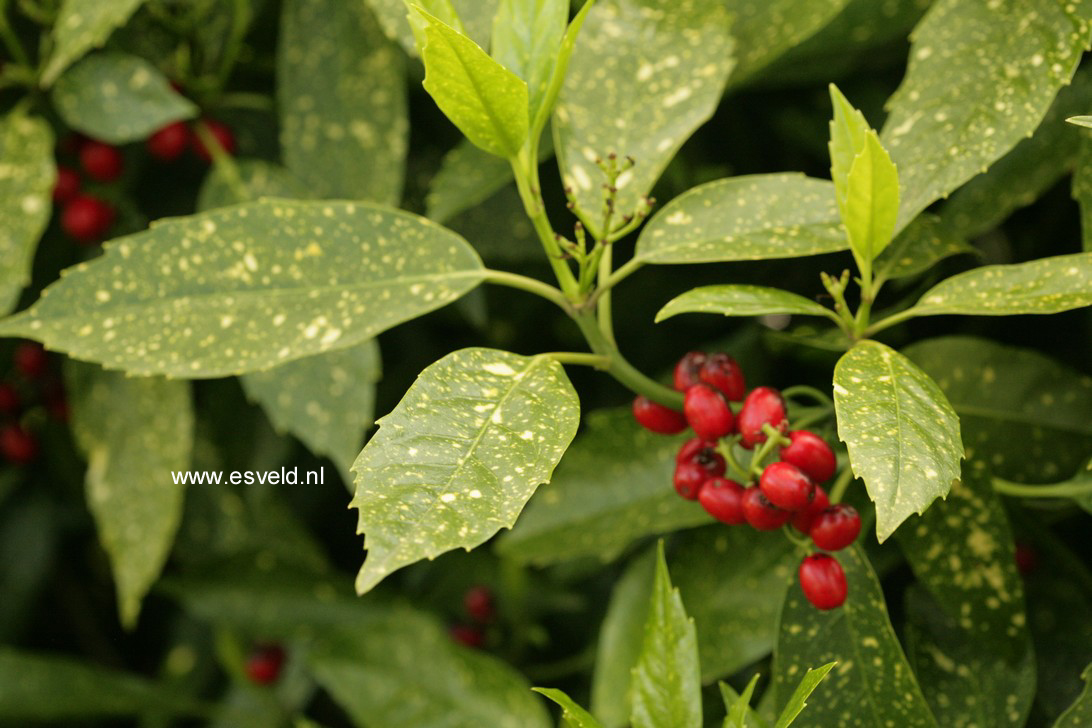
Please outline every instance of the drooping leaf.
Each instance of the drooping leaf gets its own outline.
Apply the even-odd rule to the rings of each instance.
[[[196,106],[171,88],[167,78],[153,65],[141,58],[123,53],[93,53],[67,70],[57,81],[52,90],[52,100],[57,111],[69,126],[93,138],[115,144],[122,144],[143,139],[169,123],[194,117],[198,111]]]
[[[491,51],[495,59],[525,81],[528,85],[530,118],[535,119],[545,100],[549,84],[568,21],[569,0],[502,0],[493,24]]]
[[[880,584],[860,547],[854,546],[837,553],[848,580],[848,597],[843,607],[821,612],[809,603],[796,582],[790,588],[781,613],[779,637],[773,668],[773,686],[775,702],[795,687],[806,669],[814,664],[838,663],[820,687],[813,700],[793,725],[799,728],[828,728],[835,725],[845,728],[872,728],[884,725],[894,725],[900,728],[937,728],[937,723],[929,709],[891,626]]]
[[[90,50],[103,45],[115,29],[125,24],[144,0],[98,0],[89,3],[84,0],[63,0],[52,29],[52,51],[41,72],[40,81],[43,88],[51,86],[66,68]]]
[[[831,662],[818,668],[809,668],[783,709],[776,723],[774,728],[787,728],[794,723],[796,719],[809,703],[805,702],[836,664],[835,662]]]
[[[638,238],[635,255],[641,262],[659,264],[712,262],[796,257],[845,250],[847,243],[839,218],[834,186],[829,182],[791,173],[735,177],[700,185],[671,201],[651,219]]]
[[[416,0],[415,3],[442,21],[466,34],[483,48],[487,46],[493,21],[501,0]],[[418,56],[418,50],[410,24],[407,20],[407,10],[405,0],[366,0],[376,14],[389,38],[398,41],[409,55]]]
[[[829,317],[833,315],[832,311],[811,300],[790,292],[774,288],[746,285],[715,285],[693,289],[668,302],[656,315],[656,323],[683,313],[710,313],[728,316],[755,316],[778,313]]]
[[[1085,681],[1085,690],[1077,699],[1058,719],[1054,724],[1054,728],[1080,728],[1092,722],[1092,663],[1082,672],[1082,677]]]
[[[198,193],[197,210],[202,212],[268,197],[295,199],[305,199],[312,196],[312,191],[290,172],[281,166],[260,159],[237,159],[233,168],[226,165],[214,166],[204,180]]]
[[[960,473],[960,462],[964,455],[958,417],[939,386],[909,359],[879,342],[865,340],[858,343],[840,359],[835,369],[833,388],[839,438],[847,444],[853,473],[863,480],[877,511],[876,537],[882,542],[912,513],[922,513],[936,497],[945,497]]]
[[[751,707],[752,696],[760,676],[757,672],[749,682],[742,694],[737,694],[733,688],[723,681],[718,684],[727,713],[722,728],[759,728],[765,725],[761,718]]]
[[[498,539],[497,550],[502,556],[524,563],[544,565],[585,557],[613,560],[638,538],[711,522],[709,516],[697,504],[680,499],[671,486],[675,455],[684,438],[655,435],[636,424],[628,408],[590,413],[585,419],[585,429],[569,451],[550,484],[531,501],[514,530]]]
[[[976,249],[956,234],[953,229],[938,217],[928,214],[922,214],[909,226],[901,232],[877,258],[874,265],[874,271],[877,282],[916,275],[924,272],[943,259],[960,254],[975,253]]]
[[[0,314],[6,314],[15,306],[22,290],[30,281],[32,260],[39,240],[48,223],[51,212],[51,193],[57,177],[53,157],[53,135],[47,122],[17,110],[0,117],[0,197]]]
[[[382,32],[372,11],[362,2],[345,2],[341,0],[290,0],[283,5],[277,64],[277,88],[281,126],[281,144],[285,165],[319,197],[366,200],[396,205],[401,197],[408,137],[408,125],[403,56]]]
[[[589,12],[566,77],[555,112],[554,131],[558,160],[564,184],[570,187],[586,225],[596,231],[602,224],[602,185],[606,180],[594,161],[612,154],[635,159],[636,165],[618,178],[615,205],[619,215],[632,214],[685,140],[712,115],[718,103],[728,74],[734,65],[728,15],[722,3],[705,0],[600,0]]]
[[[502,528],[510,528],[537,487],[548,480],[579,425],[579,401],[561,365],[548,357],[526,357],[495,350],[477,348],[454,352],[424,370],[393,412],[380,419],[380,428],[353,465],[357,490],[351,506],[359,510],[358,532],[366,534],[367,557],[357,579],[357,591],[363,594],[391,572],[407,564],[457,548],[478,546]]]
[[[902,84],[888,102],[889,113],[881,137],[898,167],[902,189],[899,219],[900,230],[932,202],[945,196],[998,159],[1037,127],[1060,89],[1070,81],[1090,36],[1088,0],[1063,4],[1050,0],[1002,0],[990,3],[967,3],[960,0],[938,0],[914,31],[908,70]]]
[[[30,337],[80,358],[136,373],[188,377],[211,377],[257,370],[303,357],[357,344],[395,325],[450,303],[483,280],[481,260],[460,236],[414,215],[367,203],[267,200],[158,223],[147,231],[107,243],[104,256],[75,268],[27,311],[0,323],[0,335]]]
[[[657,556],[656,571],[641,652],[633,672],[631,721],[634,728],[660,728],[666,726],[677,728],[702,728],[701,685],[697,641],[693,620],[688,617],[678,590],[672,587],[661,542]]]
[[[117,372],[106,372],[94,366],[72,362],[65,371],[72,409],[72,430],[77,445],[87,459],[86,488],[87,503],[96,523],[101,543],[109,556],[115,579],[121,621],[128,628],[135,626],[143,599],[164,566],[181,519],[185,484],[176,482],[173,476],[189,469],[192,450],[194,418],[189,382],[152,377],[131,378]]]
[[[533,688],[534,691],[539,693],[551,700],[562,708],[563,725],[569,728],[602,728],[602,724],[566,694],[560,690],[545,688]]]

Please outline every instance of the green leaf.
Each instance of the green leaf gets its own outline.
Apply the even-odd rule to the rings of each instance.
[[[632,723],[634,728],[702,728],[701,684],[696,634],[693,620],[687,616],[678,590],[672,587],[661,543],[658,552],[655,577],[641,652],[633,671],[632,702]]]
[[[114,573],[121,621],[128,629],[135,626],[143,598],[158,577],[169,554],[180,522],[185,485],[175,482],[172,474],[189,470],[193,443],[194,418],[189,382],[150,377],[131,378],[117,372],[107,372],[93,366],[73,362],[64,370],[72,407],[72,429],[77,446],[87,459],[86,488],[87,502]]]
[[[750,706],[753,693],[759,679],[760,675],[756,673],[749,682],[742,694],[738,694],[726,683],[722,682],[718,684],[725,707],[728,712],[723,723],[723,728],[753,728],[764,725],[760,717]]]
[[[953,336],[920,341],[903,352],[937,382],[959,416],[969,458],[986,461],[995,473],[1007,479],[1035,482],[1058,480],[1072,474],[1092,450],[1092,426],[1087,413],[1092,412],[1092,379],[1033,350],[1011,347],[975,337]]]
[[[791,173],[744,176],[715,181],[693,188],[669,203],[651,219],[639,236],[636,246],[636,258],[645,263],[665,264],[789,258],[844,250],[848,245],[840,221],[834,187],[830,182]]]
[[[408,138],[408,123],[403,56],[384,35],[373,13],[364,3],[339,0],[290,0],[282,6],[280,39],[277,55],[277,89],[281,126],[281,144],[285,165],[319,197],[367,200],[395,205],[401,198]]]
[[[835,189],[840,210],[844,210],[849,190],[849,176],[856,158],[867,150],[867,134],[871,128],[861,112],[853,107],[835,85],[831,84],[829,88],[833,110],[833,116],[828,126],[830,139],[828,146],[831,163],[831,176]]]
[[[352,469],[356,477],[356,494],[351,505],[359,510],[358,532],[366,534],[367,557],[356,580],[358,593],[365,593],[392,571],[426,557],[430,558],[457,547],[469,549],[480,545],[502,528],[510,528],[537,486],[547,482],[579,425],[579,400],[560,364],[547,357],[525,357],[496,350],[476,348],[454,352],[424,370],[393,412],[380,419],[380,429],[360,454]]]
[[[444,113],[472,143],[489,153],[506,158],[516,157],[527,138],[529,129],[527,83],[493,59],[469,38],[417,7],[415,11],[426,24],[425,35],[427,41],[422,54],[426,72],[424,87]]]
[[[560,47],[567,25],[569,9],[569,0],[502,0],[494,21],[492,37],[492,56],[501,64],[526,81],[529,92],[529,114],[531,119],[536,119],[545,101]]]
[[[778,698],[792,689],[809,666],[837,662],[836,667],[795,725],[802,727],[828,728],[835,725],[845,728],[871,728],[888,725],[904,728],[937,728],[937,723],[930,712],[891,626],[880,585],[860,546],[853,546],[836,554],[848,580],[848,599],[842,607],[827,611],[819,611],[805,599],[799,585],[794,583],[790,588],[781,613],[778,644],[774,659],[772,688]]]
[[[90,50],[102,46],[115,29],[124,25],[145,0],[100,0],[90,3],[85,0],[63,0],[52,29],[52,51],[41,72],[40,81],[42,87],[46,88],[53,84],[67,67]]]
[[[414,215],[367,203],[268,200],[157,223],[147,231],[107,243],[104,256],[78,266],[47,289],[48,293],[27,311],[0,323],[0,335],[32,337],[76,357],[136,373],[188,377],[214,377],[262,369],[309,355],[355,345],[391,327],[449,303],[477,285],[484,277],[480,259],[460,236]]]
[[[913,513],[923,513],[935,498],[946,496],[960,472],[960,461],[964,456],[958,417],[938,385],[906,357],[878,342],[865,340],[858,343],[841,358],[835,368],[833,387],[839,438],[847,444],[853,474],[864,481],[877,512],[876,536],[882,543]]]
[[[594,161],[614,153],[620,158],[632,157],[637,164],[618,178],[615,206],[619,216],[633,213],[684,141],[713,114],[734,63],[728,13],[722,3],[705,0],[601,0],[589,12],[560,94],[554,121],[555,146],[564,184],[570,188],[587,227],[597,232],[602,223],[602,185],[607,181]]]
[[[22,290],[31,280],[31,267],[38,242],[49,221],[52,208],[51,196],[56,177],[53,155],[53,135],[47,122],[15,109],[0,118],[0,195],[0,314],[5,314],[15,307]]]
[[[968,3],[957,0],[937,0],[913,33],[909,65],[904,81],[887,104],[889,112],[881,137],[899,169],[903,192],[899,217],[900,229],[934,201],[947,195],[1007,152],[1037,127],[1060,89],[1070,81],[1090,37],[1089,2],[1058,3],[1053,0],[1000,0],[990,3]]]
[[[939,605],[929,611],[920,600],[910,599],[911,625],[910,658],[935,716],[942,725],[1024,726],[1036,688],[1034,656],[1027,627],[1022,584],[1016,569],[1013,536],[1002,504],[992,489],[988,472],[968,463],[962,481],[954,484],[948,499],[907,522],[896,537],[915,574]]]
[[[555,108],[565,80],[568,75],[569,66],[576,47],[576,43],[590,10],[596,4],[596,0],[586,0],[564,32],[541,104],[532,118],[531,135],[538,139]],[[551,151],[553,148],[552,133],[549,144]]]
[[[1085,682],[1085,689],[1077,699],[1057,720],[1054,724],[1054,728],[1080,728],[1092,722],[1092,663],[1082,672],[1082,678]]]
[[[670,485],[677,451],[686,437],[666,437],[648,432],[635,423],[629,408],[591,412],[585,419],[585,427],[559,467],[550,485],[533,498],[515,528],[497,542],[497,553],[522,563],[545,565],[586,557],[614,560],[634,541],[646,536],[711,522],[709,516],[696,504],[679,498]]]
[[[496,262],[510,265],[523,264],[541,264],[543,260],[543,248],[532,223],[526,214],[519,192],[515,185],[509,185],[490,198],[448,221],[447,226],[467,239],[488,263]],[[483,313],[483,321],[488,317]]]
[[[693,289],[684,293],[667,303],[656,315],[656,323],[683,313],[710,313],[728,316],[756,316],[779,313],[830,317],[834,312],[811,300],[790,292],[774,288],[745,285],[715,285]]]
[[[1092,253],[1092,139],[1085,138],[1080,141],[1072,182],[1072,196],[1077,201],[1080,208],[1083,249]]]
[[[1076,116],[1065,119],[1067,122],[1076,126],[1088,128],[1092,128],[1092,116]]]
[[[806,701],[826,676],[835,666],[837,662],[831,662],[818,668],[809,668],[790,698],[775,724],[775,728],[789,728],[808,704]]]
[[[488,43],[493,20],[501,0],[416,0],[416,4],[445,23],[465,34],[483,47]],[[406,53],[412,56],[418,55],[417,45],[410,24],[407,20],[407,8],[405,0],[366,0],[375,13],[389,38],[399,41]]]
[[[864,148],[854,159],[847,177],[846,199],[841,211],[851,248],[860,266],[863,261],[867,266],[888,246],[894,233],[898,208],[899,190],[897,170],[872,129],[866,132]]]
[[[311,197],[311,190],[286,169],[278,165],[258,159],[237,159],[233,168],[225,165],[214,166],[204,180],[198,193],[197,210],[202,212],[267,197],[302,199]]]
[[[876,259],[874,266],[875,280],[881,282],[892,279],[917,275],[928,270],[941,260],[958,254],[977,253],[976,249],[956,234],[950,226],[936,216],[922,213],[912,224],[902,231]]]
[[[1092,305],[1092,251],[1045,258],[1018,264],[984,266],[948,278],[927,291],[912,309],[919,315],[963,314],[974,315],[1051,314]]]
[[[583,708],[562,691],[554,689],[536,687],[532,690],[543,695],[561,707],[564,725],[573,728],[602,728],[602,724]]]
[[[69,126],[94,138],[114,144],[122,144],[144,139],[167,124],[196,116],[199,111],[195,105],[172,89],[166,77],[153,65],[141,58],[125,53],[92,53],[65,72],[57,81],[52,90],[52,99],[57,112]]]

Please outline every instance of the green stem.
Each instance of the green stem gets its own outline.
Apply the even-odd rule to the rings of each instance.
[[[538,355],[552,359],[562,364],[566,364],[588,366],[601,370],[608,370],[610,366],[611,357],[604,355],[575,352],[550,352]]]
[[[831,488],[829,495],[829,499],[832,504],[837,504],[841,501],[850,483],[853,479],[852,467],[846,466],[840,474]]]
[[[611,274],[604,280],[601,280],[596,290],[589,299],[588,305],[593,306],[615,286],[623,280],[643,266],[643,261],[636,256],[629,261],[621,266]]]
[[[229,38],[225,47],[216,79],[216,88],[218,92],[225,87],[235,66],[245,38],[250,10],[248,0],[233,0],[232,11],[232,25]]]
[[[537,143],[510,160],[521,199],[525,210],[538,236],[559,284],[566,297],[571,299],[579,296],[579,286],[555,237],[554,231],[545,212],[545,207],[539,190],[537,164]]]
[[[609,290],[600,296],[597,307],[599,326],[605,337],[613,345],[617,347],[613,326],[611,294]],[[599,242],[603,246],[598,268],[598,278],[601,283],[610,277],[613,268],[612,257],[612,247],[604,242]]]
[[[575,316],[574,310],[560,289],[533,278],[513,273],[491,269],[487,269],[484,281],[517,289],[534,294],[554,303],[564,310],[569,316]]]
[[[783,532],[787,539],[797,547],[810,553],[814,549],[810,539],[804,536],[788,525],[783,527]]]
[[[229,92],[221,95],[215,102],[216,107],[223,108],[248,109],[264,111],[268,111],[274,109],[274,103],[271,98],[263,94],[248,92]]]
[[[812,413],[801,417],[792,423],[792,430],[806,429],[812,425],[827,419],[835,412],[832,406],[830,407],[812,408],[808,408]]]
[[[9,23],[7,15],[7,10],[8,2],[5,0],[0,3],[0,39],[11,56],[17,63],[24,66],[31,67],[31,64],[27,55]]]
[[[204,121],[202,120],[195,125],[195,132],[202,143],[209,152],[212,158],[217,172],[223,175],[227,184],[239,203],[250,201],[252,197],[242,179],[234,159],[223,147]]]
[[[870,337],[883,330],[918,316],[922,314],[916,307],[912,307],[901,312],[894,314],[872,324],[864,329],[862,333],[862,337]]]
[[[610,358],[609,374],[632,391],[673,409],[682,410],[683,394],[666,387],[653,380],[632,366],[606,338],[598,326],[594,313],[585,310],[575,315],[574,319],[585,337],[593,352]]]
[[[807,385],[795,385],[781,390],[783,397],[794,399],[800,396],[805,396],[828,407],[834,407],[832,399],[823,391]]]
[[[1049,485],[1030,485],[1016,483],[994,477],[992,481],[994,490],[1005,495],[1029,498],[1075,498],[1087,496],[1092,496],[1092,480],[1082,483],[1065,483]]]
[[[779,437],[775,439],[767,433],[767,438],[753,455],[750,464],[750,473],[755,479],[760,478],[764,469],[763,462],[770,453],[777,447],[781,445],[780,433],[775,432]],[[767,425],[764,425],[762,430],[766,430]]]
[[[735,456],[733,448],[734,440],[719,440],[717,447],[717,452],[722,455],[731,471],[745,484],[751,480],[751,475],[746,467],[745,469]]]

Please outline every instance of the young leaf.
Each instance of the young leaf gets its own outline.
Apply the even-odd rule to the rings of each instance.
[[[536,687],[532,690],[543,695],[561,707],[564,725],[573,728],[602,728],[602,724],[583,708],[562,691],[554,689]]]
[[[870,269],[871,263],[889,244],[894,233],[898,210],[899,188],[897,170],[873,130],[869,129],[865,136],[865,147],[855,157],[847,177],[846,197],[841,212],[853,253],[862,269]]]
[[[642,231],[636,245],[636,258],[645,263],[658,264],[692,263],[789,258],[844,250],[848,246],[840,221],[834,187],[827,181],[789,173],[744,176],[720,180],[695,187],[670,202],[652,218]]]
[[[919,315],[963,314],[983,315],[1050,314],[1092,305],[1092,251],[1040,259],[1018,264],[984,266],[947,278],[924,294],[913,309]]]
[[[49,221],[52,207],[51,194],[56,178],[53,150],[53,136],[48,123],[16,109],[0,117],[0,198],[0,314],[6,314],[15,306],[22,290],[30,281],[32,260],[39,240]]]
[[[90,3],[85,0],[63,0],[52,29],[52,51],[41,72],[40,82],[43,89],[51,86],[68,66],[90,50],[103,45],[115,29],[124,25],[144,0],[100,0]]]
[[[1092,663],[1082,672],[1082,678],[1085,682],[1085,687],[1083,692],[1076,700],[1056,721],[1053,728],[1081,728],[1092,722]]]
[[[917,275],[926,271],[945,258],[960,254],[977,253],[976,249],[956,234],[948,224],[934,215],[922,214],[912,224],[902,231],[876,259],[874,265],[875,280],[879,283],[892,279]]]
[[[760,676],[757,672],[749,682],[742,694],[737,694],[727,683],[721,682],[718,685],[727,713],[722,728],[756,728],[764,725],[760,717],[751,707],[752,696]]]
[[[890,724],[901,728],[937,728],[937,724],[928,707],[891,626],[880,584],[860,547],[854,546],[837,553],[848,580],[848,599],[842,607],[828,611],[819,611],[805,599],[799,585],[794,583],[790,588],[781,613],[779,639],[773,665],[773,689],[777,701],[796,685],[805,669],[814,664],[837,663],[829,679],[793,726],[823,728],[836,725],[846,728],[870,728]]]
[[[422,53],[426,74],[423,86],[444,113],[472,143],[489,153],[506,158],[517,156],[529,133],[528,100],[528,85],[515,74],[494,60],[469,38],[419,8],[413,10],[425,24],[424,34],[427,41]]]
[[[848,195],[849,181],[849,174],[858,155],[864,152],[867,146],[867,133],[871,128],[861,112],[853,107],[835,85],[831,84],[829,88],[833,110],[832,120],[828,123],[830,140],[828,146],[831,163],[831,178],[835,187],[839,208],[843,208]]]
[[[746,285],[715,285],[693,289],[668,302],[657,314],[655,319],[657,323],[682,313],[717,313],[727,316],[756,316],[780,313],[829,317],[834,315],[832,311],[809,299],[781,289]]]
[[[668,573],[661,542],[658,553],[656,571],[642,649],[633,673],[631,722],[634,728],[702,728],[701,686],[697,642],[693,620],[687,616],[678,590],[673,588]]]
[[[714,113],[733,63],[728,13],[720,0],[600,0],[590,11],[564,81],[554,118],[555,145],[564,184],[572,189],[577,209],[593,231],[602,225],[602,185],[606,180],[594,160],[612,154],[632,157],[637,164],[618,178],[615,206],[619,217],[633,213],[685,140]]]
[[[841,358],[835,368],[833,386],[839,438],[847,444],[853,473],[863,480],[877,511],[877,537],[882,543],[912,513],[922,513],[935,498],[946,496],[960,472],[960,461],[964,455],[958,417],[938,385],[907,358],[879,342],[865,340],[858,343]]]
[[[471,548],[479,545],[503,528],[510,528],[538,485],[547,482],[579,425],[579,401],[560,363],[545,357],[526,357],[489,349],[466,349],[450,354],[424,370],[393,412],[380,419],[380,428],[351,467],[356,476],[356,495],[351,505],[359,510],[358,532],[366,534],[367,557],[357,579],[357,592],[365,593],[392,571],[426,557],[430,558],[457,547]]]
[[[358,199],[395,205],[400,201],[408,140],[408,125],[403,56],[382,32],[373,13],[363,3],[338,0],[290,0],[283,4],[277,63],[277,92],[281,125],[280,139],[285,166],[314,191],[311,196],[341,199]]]
[[[360,343],[388,328],[450,303],[482,281],[482,262],[462,237],[414,215],[366,203],[268,200],[161,222],[146,231],[107,243],[104,256],[78,266],[47,289],[48,293],[25,312],[0,322],[0,335],[32,337],[78,358],[139,374],[162,374],[178,377],[214,377],[262,369],[299,358]]]
[[[902,228],[931,203],[943,197],[990,165],[1036,128],[1059,90],[1071,79],[1090,37],[1088,3],[1059,3],[1054,0],[1001,0],[989,3],[967,3],[960,0],[938,0],[914,31],[908,70],[901,86],[887,103],[889,113],[881,137],[900,171],[902,191],[898,228]]]
[[[831,662],[818,668],[809,668],[790,698],[775,724],[775,728],[789,728],[808,704],[806,701],[826,676],[835,666],[837,662]]]
[[[494,21],[491,46],[492,56],[501,64],[524,80],[528,86],[530,119],[536,119],[546,99],[549,86],[567,24],[569,8],[569,0],[502,0]]]

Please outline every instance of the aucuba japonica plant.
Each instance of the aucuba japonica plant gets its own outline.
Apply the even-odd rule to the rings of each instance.
[[[1092,693],[1080,682],[1092,660],[1092,582],[1083,532],[1092,503],[1092,326],[1092,140],[1092,78],[1082,58],[1092,38],[1092,3],[1043,0],[355,0],[0,0],[0,337],[0,594],[0,722],[134,720],[138,725],[465,726],[652,728],[787,726],[1078,726],[1092,721]]]

